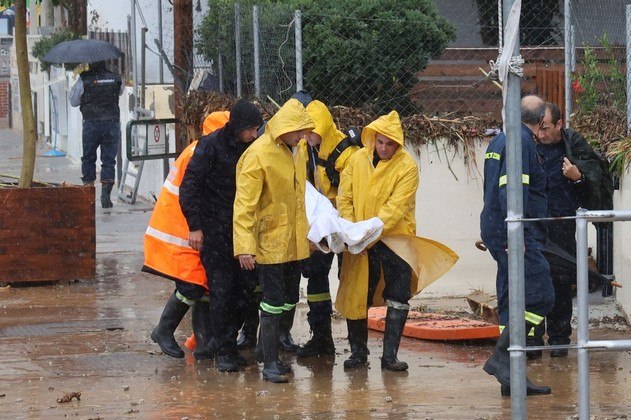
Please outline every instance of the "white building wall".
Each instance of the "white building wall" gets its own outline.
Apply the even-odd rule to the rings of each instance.
[[[132,0],[89,0],[88,5],[88,22],[90,29],[108,30],[128,32],[128,16],[131,16]],[[136,0],[137,7],[136,20],[136,31],[138,35],[136,40],[138,69],[140,69],[140,50],[141,46],[140,39],[140,29],[144,26],[142,16],[147,26],[146,44],[151,50],[158,52],[154,39],[160,39],[159,20],[159,0]],[[161,0],[162,12],[162,38],[166,55],[173,61],[174,26],[173,21],[173,7],[168,0]],[[159,57],[155,53],[148,50],[146,54],[146,84],[160,83],[159,75],[160,71]],[[202,11],[196,11],[196,1],[193,5],[193,15],[194,25],[198,24],[208,9],[208,1],[199,1]],[[172,83],[173,79],[166,65],[163,64],[163,77],[164,83]]]
[[[614,289],[616,300],[619,304],[626,315],[627,321],[631,323],[631,245],[631,222],[614,222],[614,269],[616,277],[616,281],[622,284],[624,288]],[[620,189],[614,193],[614,208],[617,210],[631,210],[631,171],[628,170],[620,182]]]

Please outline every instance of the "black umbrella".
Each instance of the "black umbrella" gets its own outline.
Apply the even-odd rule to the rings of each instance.
[[[552,276],[567,282],[575,283],[577,274],[576,258],[556,244],[548,240],[544,246],[542,251],[549,263]],[[588,273],[588,280],[591,285],[595,284],[604,285],[611,283],[611,279],[596,272],[590,270]]]
[[[43,61],[51,63],[90,63],[115,59],[121,56],[121,50],[109,42],[97,40],[85,39],[78,39],[80,40],[65,41],[58,44],[54,47],[43,57]]]

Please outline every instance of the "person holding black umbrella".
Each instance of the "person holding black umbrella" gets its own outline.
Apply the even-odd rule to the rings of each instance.
[[[70,95],[70,102],[73,107],[79,106],[83,117],[83,128],[82,143],[83,149],[82,160],[82,180],[85,185],[93,186],[96,179],[96,167],[97,149],[100,148],[101,164],[101,204],[103,208],[111,208],[113,204],[110,197],[115,180],[115,165],[118,146],[121,137],[120,126],[119,96],[122,92],[123,85],[121,76],[108,70],[105,61],[91,63],[89,70],[82,72],[79,79],[72,88]]]

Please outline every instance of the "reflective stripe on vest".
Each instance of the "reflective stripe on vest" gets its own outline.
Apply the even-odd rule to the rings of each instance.
[[[506,185],[507,181],[507,177],[508,176],[504,175],[499,178],[499,186],[501,187]],[[529,183],[529,175],[527,174],[522,174],[522,182],[524,185],[528,185]]]
[[[164,188],[173,194],[179,197],[179,186],[174,185],[168,178],[165,182],[164,181],[163,188]]]
[[[485,154],[485,159],[489,159],[500,160],[500,154],[498,153],[493,152],[489,152]]]
[[[188,240],[162,232],[150,226],[145,230],[147,235],[154,237],[164,242],[175,245],[183,247],[190,248],[189,243],[188,245]]]

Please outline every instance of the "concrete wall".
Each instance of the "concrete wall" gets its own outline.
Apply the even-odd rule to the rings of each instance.
[[[614,222],[614,269],[617,282],[622,283],[623,288],[613,290],[617,301],[626,315],[627,321],[631,323],[631,245],[631,222]],[[617,210],[631,210],[631,171],[627,171],[620,183],[620,189],[614,193],[614,208]]]
[[[445,149],[446,141],[442,141],[434,145],[428,145],[421,148],[417,161],[420,169],[420,183],[417,195],[417,235],[436,240],[452,248],[460,257],[454,268],[443,277],[422,291],[424,295],[457,296],[467,295],[473,290],[483,290],[495,294],[495,264],[489,253],[480,251],[474,247],[475,240],[479,239],[479,217],[482,207],[483,184],[481,172],[483,171],[484,155],[488,142],[475,142],[475,160],[466,168],[462,154]]]

